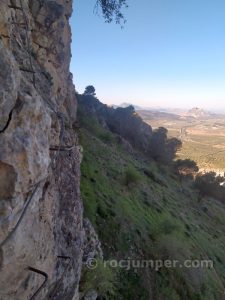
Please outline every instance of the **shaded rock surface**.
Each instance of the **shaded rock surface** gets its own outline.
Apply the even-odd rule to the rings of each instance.
[[[93,226],[89,220],[88,218],[85,218],[83,222],[84,229],[85,233],[84,239],[83,250],[83,264],[84,266],[90,263],[90,261],[94,261],[97,259],[103,260],[103,253],[100,240]],[[81,292],[80,292],[79,296],[79,300],[96,300],[98,296],[97,290],[91,289],[86,292],[87,293]],[[81,281],[82,283],[82,278]]]
[[[76,299],[78,295],[78,287],[82,265],[84,230],[82,217],[83,209],[80,197],[80,164],[82,156],[82,150],[78,143],[76,134],[73,128],[76,121],[77,104],[71,75],[69,71],[71,52],[70,48],[71,36],[69,20],[72,10],[72,1],[68,0],[42,1],[36,0],[2,0],[0,14],[0,300],[28,300],[43,283],[43,276],[28,270],[28,266],[46,273],[48,278],[44,287],[38,295],[36,299]],[[67,147],[71,150],[59,151],[58,147]]]
[[[83,299],[86,300],[96,300],[98,296],[97,292],[93,290],[89,291],[88,291],[84,297]]]
[[[84,244],[84,248],[83,261],[85,263],[90,259],[96,258],[103,259],[103,252],[101,247],[101,243],[96,232],[89,219],[85,218],[83,224],[85,232]]]

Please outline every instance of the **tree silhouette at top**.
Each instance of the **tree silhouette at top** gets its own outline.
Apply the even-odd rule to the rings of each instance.
[[[98,12],[98,9],[101,8],[102,14],[105,19],[105,20],[107,23],[111,23],[114,19],[117,24],[125,23],[126,21],[123,14],[121,10],[122,10],[123,7],[126,8],[128,7],[127,2],[127,0],[96,0],[95,10]]]
[[[95,97],[96,95],[94,86],[90,85],[88,85],[85,89],[84,93],[82,94],[91,96]]]

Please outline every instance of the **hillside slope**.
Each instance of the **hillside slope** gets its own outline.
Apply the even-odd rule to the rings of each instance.
[[[79,102],[80,141],[84,149],[84,156],[81,168],[82,177],[81,182],[81,192],[84,203],[84,213],[92,222],[99,236],[102,245],[105,262],[125,260],[135,260],[136,266],[129,268],[114,266],[109,269],[99,266],[94,271],[86,269],[83,274],[85,284],[81,285],[81,290],[95,290],[106,299],[116,299],[197,300],[219,300],[224,299],[225,269],[224,247],[225,243],[224,231],[225,219],[225,208],[222,204],[211,198],[199,198],[198,191],[193,188],[191,183],[187,181],[181,183],[168,167],[158,164],[142,151],[136,149],[117,133],[111,131],[105,122],[92,110],[87,111],[80,95]],[[137,267],[137,260],[179,260],[178,267],[162,267],[157,270],[153,267]],[[199,261],[206,260],[213,260],[214,267],[184,267],[185,260]],[[102,280],[97,280],[98,276]]]

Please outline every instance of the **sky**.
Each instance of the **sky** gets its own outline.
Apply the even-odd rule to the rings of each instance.
[[[107,24],[101,16],[94,13],[95,0],[74,0],[74,11],[71,19],[72,33],[72,53],[71,70],[74,76],[74,81],[77,91],[82,93],[87,85],[94,85],[98,98],[103,102],[109,104],[119,104],[123,102],[127,102],[146,107],[172,107],[189,108],[196,106],[203,108],[216,110],[225,109],[225,0],[127,0],[130,8],[123,10],[127,21],[123,29],[114,23]]]

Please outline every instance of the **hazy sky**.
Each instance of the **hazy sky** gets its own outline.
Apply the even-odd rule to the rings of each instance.
[[[122,30],[119,25],[111,24],[106,24],[102,18],[93,14],[95,0],[75,0],[74,13],[71,20],[73,37],[72,50],[72,60],[71,69],[74,75],[74,81],[79,92],[83,92],[85,86],[91,84],[95,86],[98,98],[103,102],[119,104],[125,101],[144,106],[188,107],[197,106],[208,108],[225,109],[225,0],[127,0],[129,7],[125,12],[127,22]]]

